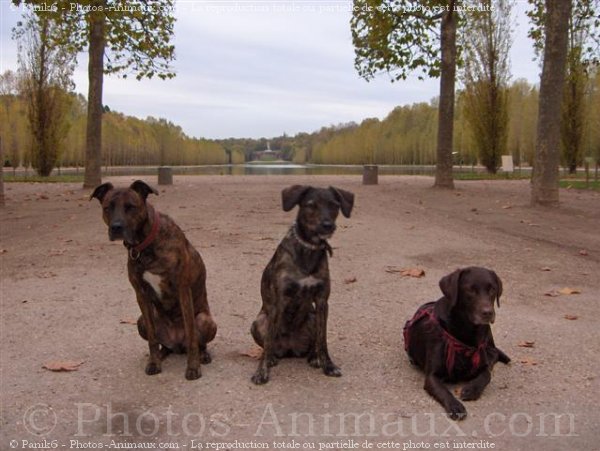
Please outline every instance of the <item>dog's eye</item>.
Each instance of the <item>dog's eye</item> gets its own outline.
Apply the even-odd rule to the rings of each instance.
[[[125,204],[124,208],[126,212],[132,211],[136,209],[135,205],[131,204]]]
[[[310,200],[306,202],[305,207],[312,208],[314,208],[316,204],[315,203],[313,200]]]

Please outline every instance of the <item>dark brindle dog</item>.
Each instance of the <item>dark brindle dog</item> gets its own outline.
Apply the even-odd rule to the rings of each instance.
[[[442,381],[456,382],[461,381],[470,381],[462,388],[461,399],[466,401],[478,399],[491,379],[491,372],[497,361],[507,364],[511,359],[495,346],[490,326],[495,320],[494,302],[498,303],[502,292],[502,283],[494,271],[478,267],[469,267],[452,273],[442,278],[439,284],[444,296],[437,301],[425,304],[418,309],[415,315],[404,327],[405,348],[412,362],[426,373],[424,389],[441,404],[452,419],[463,419],[467,413],[465,408],[444,385]]]
[[[209,309],[205,284],[206,270],[200,255],[187,239],[182,231],[169,216],[157,212],[146,200],[149,193],[159,193],[142,181],[135,181],[129,188],[115,189],[111,183],[102,184],[95,189],[90,198],[97,198],[102,204],[104,221],[108,226],[109,240],[122,240],[128,251],[128,274],[142,314],[137,322],[139,334],[148,341],[150,354],[145,371],[149,376],[161,372],[161,360],[171,352],[188,352],[188,360],[185,376],[189,381],[201,377],[200,363],[209,363],[211,359],[206,346],[215,336],[217,328]]]
[[[299,209],[296,221],[280,244],[263,273],[261,283],[262,308],[252,325],[251,332],[255,342],[265,350],[252,381],[256,384],[263,384],[269,381],[269,367],[276,365],[279,358],[307,356],[310,365],[320,369],[328,376],[341,376],[341,371],[330,358],[327,347],[328,298],[330,293],[330,283],[327,253],[331,254],[331,248],[326,240],[332,236],[336,227],[335,222],[340,210],[345,217],[350,217],[355,195],[337,188],[320,189],[307,186],[296,185],[282,190],[283,211],[289,211],[299,204]]]

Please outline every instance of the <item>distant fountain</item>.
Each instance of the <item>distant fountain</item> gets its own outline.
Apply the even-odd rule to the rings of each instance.
[[[279,150],[274,150],[270,148],[270,141],[267,140],[267,144],[266,149],[259,151],[253,152],[253,160],[274,160],[282,158],[282,152]]]

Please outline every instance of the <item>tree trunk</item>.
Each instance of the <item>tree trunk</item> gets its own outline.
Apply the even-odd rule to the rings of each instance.
[[[456,63],[456,16],[451,7],[450,10],[443,15],[441,23],[441,61],[440,96],[438,114],[438,133],[436,170],[434,187],[454,189],[452,170],[453,162],[453,130]]]
[[[89,79],[88,102],[87,120],[86,153],[84,181],[84,188],[93,188],[101,184],[102,116],[103,111],[102,96],[104,67],[105,35],[105,18],[103,13],[91,13],[89,28],[89,56],[88,75]]]
[[[4,160],[2,144],[2,137],[0,137],[0,207],[4,207],[5,205],[4,185],[3,176],[4,164]]]
[[[539,114],[532,183],[531,200],[532,205],[540,205],[557,206],[559,199],[560,124],[561,118],[561,103],[565,81],[568,35],[568,24],[571,11],[571,2],[567,0],[546,0],[546,12],[544,56],[540,86],[539,103]]]

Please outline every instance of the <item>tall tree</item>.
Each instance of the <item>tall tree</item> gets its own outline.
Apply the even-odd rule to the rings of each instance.
[[[493,5],[491,0],[483,0],[479,3],[486,7],[474,12],[468,16],[469,32],[463,35],[464,60],[463,81],[465,86],[464,107],[481,163],[487,168],[488,172],[495,173],[500,165],[501,155],[506,153],[508,133],[508,86],[510,75],[509,53],[512,42],[512,20],[511,16],[512,4],[511,0],[496,0]]]
[[[382,71],[388,72],[395,81],[406,79],[408,75],[414,71],[420,71],[419,76],[440,77],[440,88],[435,186],[443,188],[454,188],[452,172],[453,126],[456,69],[457,61],[457,29],[460,24],[455,0],[432,0],[425,2],[414,0],[354,0],[353,16],[351,20],[352,37],[355,50],[355,67],[361,76],[369,80]],[[439,26],[439,40],[436,33]]]
[[[568,30],[569,19],[571,12],[571,2],[566,0],[546,0],[545,6],[544,35],[545,33],[543,63],[540,86],[539,107],[536,147],[532,180],[531,201],[532,205],[542,205],[553,206],[558,204],[559,198],[558,180],[560,137],[561,102],[565,80],[565,73],[567,54]]]
[[[578,164],[580,164],[583,152],[584,127],[586,114],[585,107],[586,90],[589,80],[589,74],[600,62],[600,0],[571,0],[571,12],[568,18],[568,41],[567,60],[565,77],[566,83],[563,94],[561,112],[561,150],[563,161],[571,173],[575,172]],[[532,6],[528,14],[531,19],[531,28],[529,34],[534,40],[534,44],[538,57],[544,49],[546,6],[542,0],[529,0]]]
[[[567,53],[566,78],[561,109],[561,151],[563,164],[567,166],[571,174],[576,172],[577,166],[581,163],[582,157],[585,116],[585,104],[586,88],[589,81],[585,66],[581,59],[581,46],[576,44],[576,35],[571,32],[569,36],[569,48]]]
[[[174,29],[174,0],[157,0],[150,2],[142,0],[57,0],[52,3],[53,8],[48,8],[46,0],[12,0],[17,4],[24,2],[33,6],[45,6],[37,8],[37,15],[50,15],[60,26],[59,32],[54,35],[55,45],[71,47],[77,51],[83,51],[87,47],[89,56],[88,73],[89,83],[87,121],[86,152],[84,187],[91,188],[101,183],[102,118],[103,110],[102,98],[104,74],[121,74],[124,78],[129,74],[134,73],[137,79],[151,78],[155,75],[163,79],[174,77],[170,64],[174,59],[174,47],[171,43]]]
[[[0,163],[1,161],[0,168],[0,207],[4,207],[5,205],[4,183],[3,173],[4,163],[3,151],[2,142],[2,136],[0,136]]]
[[[576,172],[577,165],[581,163],[583,152],[584,126],[586,117],[585,104],[586,90],[588,86],[590,72],[600,61],[600,0],[581,0],[573,3],[572,11],[569,22],[569,29],[566,83],[562,107],[561,139],[563,160],[571,173]]]
[[[69,52],[67,48],[52,45],[50,38],[54,24],[48,17],[31,14],[26,15],[24,24],[17,29],[19,56],[20,92],[27,105],[27,115],[32,138],[31,149],[32,165],[40,176],[48,176],[57,163],[60,149],[68,130],[67,114],[70,107],[70,99],[68,92],[73,86],[71,79],[74,68],[74,54]]]

